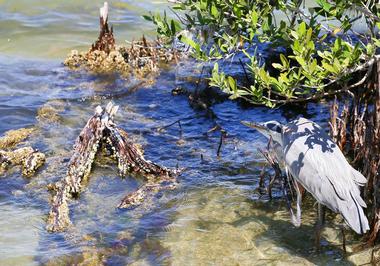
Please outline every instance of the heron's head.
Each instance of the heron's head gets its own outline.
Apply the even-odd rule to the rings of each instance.
[[[279,143],[282,143],[282,134],[283,126],[280,122],[276,121],[270,121],[262,123],[258,123],[252,122],[242,121],[242,125],[243,124],[249,127],[254,128],[260,132],[262,134],[268,138],[270,138],[270,137],[275,141]]]

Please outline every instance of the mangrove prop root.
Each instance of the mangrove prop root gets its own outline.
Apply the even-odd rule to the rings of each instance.
[[[330,128],[331,136],[334,141],[338,145],[341,150],[343,150],[346,143],[347,126],[348,118],[348,106],[349,105],[345,104],[339,118],[338,110],[339,108],[338,102],[337,104],[337,99],[335,98],[334,102],[330,109],[330,124],[329,122]]]
[[[53,198],[52,205],[49,215],[47,229],[54,232],[59,231],[63,231],[71,224],[69,216],[68,198],[79,195],[83,185],[90,173],[92,165],[99,150],[103,147],[108,150],[110,155],[117,160],[120,175],[124,176],[130,173],[144,176],[148,180],[148,184],[143,186],[135,192],[130,194],[125,197],[119,207],[130,206],[134,206],[142,202],[144,198],[157,192],[162,189],[167,189],[172,187],[180,170],[173,170],[160,166],[145,159],[137,146],[129,140],[126,132],[117,126],[113,121],[113,117],[119,106],[115,106],[110,102],[105,109],[98,106],[95,111],[95,113],[88,121],[76,140],[73,153],[69,163],[67,174],[54,188],[55,194]]]
[[[339,147],[355,159],[351,163],[367,177],[367,182],[364,188],[364,198],[367,205],[367,215],[371,224],[369,234],[366,236],[368,244],[373,245],[379,240],[380,224],[380,123],[380,60],[376,63],[371,71],[372,77],[361,91],[355,93],[354,98],[350,103],[350,109],[346,103],[341,114],[338,118],[338,104],[335,102],[331,108],[330,126],[332,134]]]

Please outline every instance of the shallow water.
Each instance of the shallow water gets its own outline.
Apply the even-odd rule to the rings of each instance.
[[[171,90],[179,85],[194,88],[194,84],[186,82],[185,76],[198,76],[201,68],[193,69],[193,63],[185,63],[181,68],[171,67],[160,73],[154,85],[134,88],[137,81],[123,79],[117,76],[101,76],[67,70],[61,63],[65,54],[72,48],[86,49],[97,36],[97,9],[87,2],[35,1],[31,7],[29,1],[0,1],[1,35],[11,41],[0,44],[0,134],[10,129],[35,126],[37,131],[27,142],[47,154],[47,163],[35,178],[29,179],[21,178],[19,169],[15,169],[0,177],[0,265],[58,265],[75,263],[120,265],[124,264],[141,265],[171,264],[176,265],[234,264],[245,265],[337,265],[348,264],[342,256],[338,231],[331,224],[325,231],[322,254],[313,253],[313,227],[315,212],[310,199],[306,204],[301,228],[292,227],[284,202],[275,188],[273,201],[259,193],[258,182],[260,173],[265,161],[257,149],[266,145],[265,139],[256,132],[241,125],[240,120],[263,121],[273,119],[285,121],[302,114],[318,121],[327,128],[327,104],[315,105],[291,110],[244,107],[228,100],[212,106],[215,117],[190,106],[186,96],[172,96]],[[44,229],[49,207],[49,195],[45,186],[64,177],[74,140],[98,104],[104,105],[111,99],[121,107],[114,120],[128,132],[135,141],[143,145],[146,158],[169,167],[184,167],[185,171],[179,178],[180,187],[172,191],[164,191],[135,209],[119,211],[115,207],[124,195],[136,189],[144,181],[131,177],[120,179],[115,166],[96,163],[87,186],[79,199],[69,202],[73,226],[65,233],[49,233]],[[152,27],[137,16],[155,8],[163,9],[164,3],[145,1],[111,2],[112,18],[118,40],[152,33]],[[43,106],[50,106],[58,112],[59,120],[54,122],[36,119],[37,111]],[[220,157],[216,156],[220,136],[219,132],[206,133],[217,124],[221,125],[228,133]],[[182,117],[182,133],[176,124],[161,132],[154,129],[169,124]]]

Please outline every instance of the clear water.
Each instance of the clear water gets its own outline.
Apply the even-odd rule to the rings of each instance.
[[[162,71],[153,85],[134,88],[135,81],[124,80],[117,76],[97,76],[82,72],[73,72],[62,66],[63,57],[72,49],[86,49],[97,36],[97,8],[88,1],[0,1],[0,34],[2,38],[0,45],[0,133],[23,127],[36,127],[37,131],[27,142],[47,154],[47,163],[35,178],[24,179],[17,168],[0,177],[0,265],[59,265],[80,263],[95,265],[101,264],[114,265],[215,265],[336,265],[349,264],[342,256],[338,231],[331,225],[325,230],[322,254],[313,253],[313,227],[315,212],[311,200],[304,206],[303,225],[298,229],[291,225],[283,200],[275,189],[273,201],[260,194],[258,188],[259,175],[265,162],[258,149],[266,146],[266,140],[256,132],[241,125],[240,120],[263,121],[273,119],[285,121],[301,114],[312,118],[327,126],[328,113],[326,104],[312,104],[303,108],[270,110],[262,107],[244,107],[228,100],[212,106],[215,117],[191,107],[186,96],[172,96],[171,90],[179,85],[194,88],[193,83],[186,82],[186,76],[198,77],[200,68],[190,68],[186,63],[180,68],[172,66]],[[118,124],[127,130],[135,141],[143,145],[146,158],[169,167],[183,166],[187,169],[179,178],[180,185],[176,190],[163,192],[135,209],[121,211],[114,208],[125,194],[136,189],[143,181],[131,177],[120,179],[114,166],[95,165],[88,185],[79,200],[70,201],[71,217],[74,225],[65,233],[47,233],[45,228],[50,196],[45,186],[64,177],[74,140],[98,104],[105,105],[110,99],[121,107],[115,119]],[[151,37],[154,29],[139,16],[151,10],[163,10],[165,2],[143,1],[111,1],[111,19],[119,42],[145,34]],[[49,105],[58,111],[60,121],[52,123],[36,119],[38,108]],[[216,156],[220,132],[206,133],[218,123],[228,132],[220,157]],[[182,136],[177,125],[168,128],[162,133],[153,129],[171,123],[182,117]]]

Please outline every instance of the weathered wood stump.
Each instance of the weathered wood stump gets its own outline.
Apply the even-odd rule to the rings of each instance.
[[[97,40],[92,46],[89,52],[90,53],[94,51],[103,51],[107,54],[108,54],[113,50],[115,50],[115,40],[113,34],[113,26],[109,27],[108,22],[108,4],[106,1],[101,9],[100,7],[100,14],[99,19],[100,29],[99,36]]]
[[[106,1],[100,11],[100,29],[98,38],[91,46],[88,51],[80,52],[76,50],[72,50],[63,63],[72,69],[84,69],[98,73],[118,73],[125,77],[132,75],[140,79],[150,79],[151,75],[156,75],[159,71],[159,63],[164,63],[175,62],[178,58],[187,56],[186,54],[174,48],[168,48],[166,44],[163,40],[159,39],[153,41],[149,41],[143,36],[139,41],[133,41],[127,46],[116,45],[112,27],[108,23],[108,5]]]
[[[82,185],[89,175],[97,153],[99,152],[101,148],[106,149],[108,154],[117,161],[119,172],[122,177],[128,174],[135,174],[143,176],[147,179],[148,183],[135,192],[127,195],[121,202],[118,207],[123,208],[135,206],[139,204],[149,195],[156,193],[162,189],[172,189],[176,183],[176,176],[181,172],[178,170],[172,170],[158,165],[145,159],[142,153],[137,146],[129,140],[126,132],[115,124],[113,118],[119,107],[109,103],[105,109],[98,106],[95,111],[95,113],[88,121],[76,140],[73,153],[69,163],[67,175],[52,188],[55,192],[48,220],[47,230],[52,232],[63,231],[71,224],[69,216],[68,199],[72,197],[77,197],[82,189]]]

